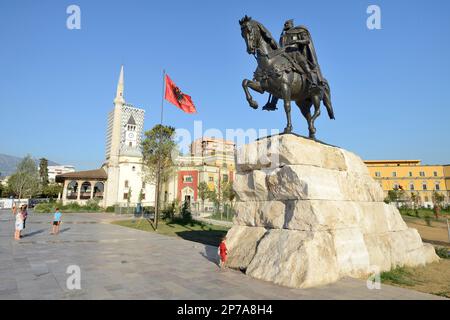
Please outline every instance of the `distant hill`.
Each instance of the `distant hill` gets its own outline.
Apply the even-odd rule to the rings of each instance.
[[[0,176],[8,176],[12,174],[16,171],[17,167],[17,165],[21,162],[23,158],[8,155],[4,154],[0,154]],[[54,162],[49,160],[48,163],[50,165],[58,165],[58,164]],[[39,159],[34,159],[37,166],[39,165]]]

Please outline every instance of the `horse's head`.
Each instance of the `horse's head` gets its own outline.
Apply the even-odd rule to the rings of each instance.
[[[256,22],[246,15],[245,16],[245,17],[238,21],[241,27],[241,34],[244,39],[246,43],[247,48],[247,52],[250,54],[256,54],[256,50],[258,46],[257,41],[259,37],[259,33],[258,35],[257,32]]]
[[[241,34],[244,39],[246,43],[247,49],[248,54],[256,54],[263,44],[262,39],[264,42],[264,44],[268,44],[270,49],[274,50],[278,48],[278,45],[270,33],[262,24],[257,21],[247,16],[238,21],[241,27]]]

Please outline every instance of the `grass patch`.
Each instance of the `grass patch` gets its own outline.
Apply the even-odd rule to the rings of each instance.
[[[381,275],[381,281],[383,282],[395,284],[400,285],[412,286],[416,284],[416,283],[412,278],[413,274],[410,271],[403,267],[399,267],[397,268],[387,272],[382,272]]]
[[[226,213],[222,213],[222,215],[219,213],[215,212],[210,216],[206,217],[209,219],[232,222],[234,215],[234,213],[228,213],[228,216]]]
[[[425,219],[428,216],[434,217],[434,211],[431,209],[422,208],[418,209],[404,208],[400,208],[399,210],[402,215],[405,215],[413,217],[421,218]],[[442,218],[447,218],[450,216],[450,212],[449,209],[441,209],[439,216]]]
[[[222,238],[227,232],[229,228],[222,226],[217,226],[195,221],[185,221],[181,220],[159,220],[157,233],[163,235],[179,237],[184,239],[209,245],[218,246]],[[114,224],[122,226],[150,232],[155,232],[152,224],[147,219],[133,219],[131,220],[123,220],[112,222]]]

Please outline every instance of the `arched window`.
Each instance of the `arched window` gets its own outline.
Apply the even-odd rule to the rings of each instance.
[[[67,192],[66,197],[68,199],[77,199],[78,188],[78,184],[76,181],[72,181],[68,184],[67,188]]]
[[[80,195],[80,199],[90,199],[91,197],[91,187],[92,187],[90,182],[83,182],[82,186],[81,184]]]
[[[94,186],[94,198],[101,199],[103,199],[104,188],[104,184],[101,182],[97,182]]]

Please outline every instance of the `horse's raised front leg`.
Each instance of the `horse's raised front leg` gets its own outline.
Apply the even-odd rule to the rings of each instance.
[[[291,116],[291,96],[289,87],[285,84],[284,84],[281,91],[282,93],[282,97],[284,101],[284,107],[286,115],[287,123],[287,124],[284,130],[284,133],[291,133],[293,128],[292,129]]]
[[[247,79],[243,79],[242,86],[244,90],[246,97],[247,100],[251,108],[257,109],[259,104],[255,101],[254,101],[248,89],[249,88],[250,88],[260,93],[264,93],[264,91],[261,86],[259,82],[253,81]]]

